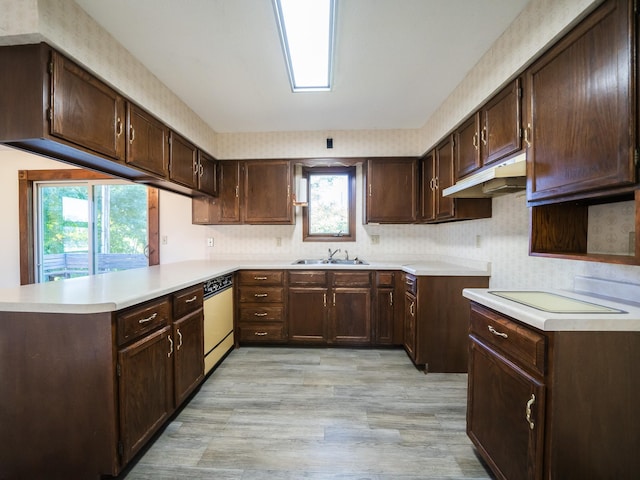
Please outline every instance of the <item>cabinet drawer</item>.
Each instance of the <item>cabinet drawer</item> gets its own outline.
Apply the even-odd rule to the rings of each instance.
[[[123,344],[136,338],[159,327],[169,323],[171,315],[171,303],[169,297],[163,297],[162,299],[154,300],[121,312],[117,316],[118,345]]]
[[[289,284],[292,285],[322,286],[326,286],[327,282],[327,272],[319,270],[317,271],[289,271]]]
[[[381,287],[393,287],[395,283],[395,272],[391,271],[377,271],[376,274],[376,286]]]
[[[405,291],[410,293],[415,296],[417,292],[417,280],[415,276],[410,274],[404,274],[404,277]]]
[[[333,286],[338,286],[355,287],[357,286],[370,287],[371,283],[371,277],[370,272],[337,272],[333,274]]]
[[[277,306],[243,306],[240,310],[239,318],[241,322],[253,322],[276,321],[283,321],[283,307]]]
[[[283,285],[284,272],[280,270],[247,270],[238,272],[238,282],[242,285]]]
[[[196,285],[198,286],[188,288],[180,291],[173,295],[173,315],[174,319],[179,319],[187,314],[197,310],[203,306],[203,289],[202,285]]]
[[[267,343],[272,342],[283,342],[285,339],[283,323],[264,324],[258,323],[241,323],[238,325],[240,342],[263,342]]]
[[[243,287],[240,288],[240,296],[239,301],[242,303],[256,302],[261,303],[279,303],[283,301],[283,287]]]
[[[473,304],[471,314],[471,323],[470,330],[471,334],[481,339],[490,346],[495,347],[514,359],[519,364],[525,368],[529,368],[541,374],[545,374],[546,337],[530,328],[486,308]]]

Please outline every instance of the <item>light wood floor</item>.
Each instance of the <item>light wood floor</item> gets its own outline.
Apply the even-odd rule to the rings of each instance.
[[[324,480],[328,479],[357,480],[476,479],[492,478],[476,455],[465,432],[467,374],[424,374],[416,370],[403,350],[260,348],[243,348],[232,352],[205,382],[199,391],[123,478],[130,480],[208,479],[225,480]]]

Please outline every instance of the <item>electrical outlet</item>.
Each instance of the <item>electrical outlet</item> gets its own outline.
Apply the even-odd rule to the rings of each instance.
[[[207,247],[214,247],[214,238],[212,237],[208,237],[207,240]]]
[[[376,245],[380,243],[380,235],[376,235],[371,235],[371,244],[372,244]]]
[[[167,245],[168,243],[168,236],[164,235],[161,237],[161,241],[162,245]]]

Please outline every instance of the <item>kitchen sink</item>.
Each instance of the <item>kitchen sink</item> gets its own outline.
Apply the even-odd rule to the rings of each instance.
[[[328,264],[329,262],[328,260],[322,259],[301,259],[294,262],[292,263],[295,264]]]
[[[292,263],[295,265],[316,265],[320,264],[337,265],[367,265],[369,263],[357,258],[355,259],[333,259],[329,260],[325,259],[300,259]]]

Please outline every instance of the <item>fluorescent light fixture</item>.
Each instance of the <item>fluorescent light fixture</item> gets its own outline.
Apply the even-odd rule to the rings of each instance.
[[[336,0],[273,0],[283,49],[287,65],[291,85],[293,92],[310,91],[329,91],[331,87],[334,35]]]

